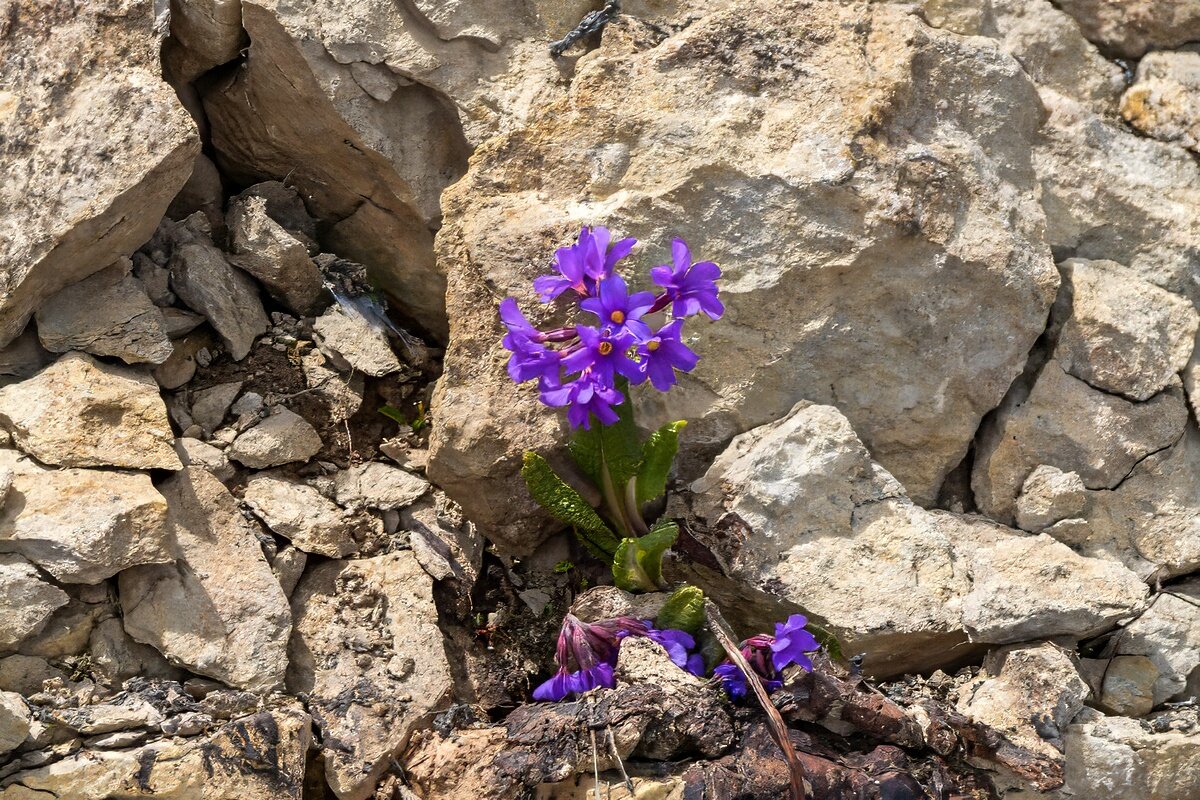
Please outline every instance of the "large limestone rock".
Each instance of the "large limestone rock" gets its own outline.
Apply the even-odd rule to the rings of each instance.
[[[1077,473],[1088,489],[1110,489],[1119,486],[1142,460],[1180,440],[1189,419],[1179,378],[1172,376],[1167,389],[1142,404],[1097,390],[1066,372],[1058,360],[1046,363],[1029,394],[1013,391],[980,433],[971,484],[980,509],[993,519],[1012,524],[1021,487],[1036,467],[1044,464]]]
[[[1124,629],[1117,639],[1116,652],[1125,655],[1141,655],[1149,658],[1157,668],[1158,676],[1153,687],[1153,701],[1156,705],[1179,695],[1184,691],[1190,675],[1200,667],[1200,579],[1193,579],[1174,585],[1156,597],[1148,610]]]
[[[128,273],[130,262],[125,260],[53,295],[37,310],[36,317],[39,340],[48,350],[58,353],[74,350],[83,350],[96,355],[117,357],[128,363],[163,363],[173,351],[162,311],[152,303],[141,283]]]
[[[151,0],[117,0],[103,4],[64,4],[49,10],[41,0],[17,0],[7,5],[6,17],[15,21],[0,34],[0,62],[7,79],[0,95],[0,137],[7,143],[0,155],[0,216],[6,220],[0,246],[0,347],[16,337],[43,299],[130,254],[149,238],[171,199],[187,179],[200,146],[195,126],[160,75],[158,38],[154,32],[154,6]]]
[[[1064,796],[1081,798],[1106,798],[1110,800],[1191,800],[1200,781],[1200,734],[1195,730],[1148,729],[1141,720],[1118,716],[1106,717],[1097,712],[1085,711],[1069,729],[1065,738],[1066,762]]]
[[[477,151],[469,174],[442,197],[447,218],[438,238],[439,256],[448,269],[453,336],[437,391],[429,473],[503,549],[526,552],[540,541],[539,514],[517,475],[524,450],[554,451],[565,438],[561,415],[538,406],[532,387],[515,388],[507,377],[495,304],[504,293],[531,299],[529,282],[582,223],[603,223],[642,240],[641,271],[666,259],[671,235],[686,237],[696,255],[721,264],[727,316],[719,324],[693,326],[701,364],[665,401],[649,391],[640,400],[647,424],[688,417],[683,473],[695,477],[704,461],[738,432],[777,418],[803,397],[841,407],[876,457],[921,502],[932,502],[948,472],[961,460],[982,416],[999,402],[1043,327],[1058,282],[1042,233],[1028,151],[1042,117],[1033,86],[1016,62],[987,41],[931,30],[901,7],[860,3],[810,5],[762,2],[714,12],[664,41],[631,24],[606,30],[604,49],[581,60],[568,97],[534,114],[527,128],[492,140]],[[737,43],[753,39],[769,58],[755,60]]]
[[[438,707],[451,690],[451,678],[432,594],[432,581],[410,552],[403,551],[368,559],[326,562],[307,572],[292,599],[296,627],[291,640],[287,690],[306,693],[310,710],[322,733],[325,778],[340,800],[364,800],[374,794],[375,782],[407,742],[413,727],[422,715]]]
[[[302,551],[332,558],[343,558],[356,552],[359,548],[355,536],[356,531],[364,530],[363,519],[352,513],[347,513],[312,487],[269,475],[260,475],[251,479],[245,489],[244,500],[272,531],[287,538]]]
[[[32,565],[19,555],[0,555],[0,621],[0,653],[10,653],[25,639],[41,630],[55,611],[69,601],[65,592],[42,579]]]
[[[135,565],[167,562],[172,559],[170,535],[165,528],[167,505],[146,475],[102,470],[74,469],[47,470],[11,450],[0,450],[0,463],[13,474],[12,486],[0,515],[0,551],[17,553],[34,562],[58,580],[71,583],[97,583]]]
[[[1126,58],[1135,59],[1150,49],[1171,49],[1191,41],[1200,40],[1200,7],[1192,0],[1059,0],[1058,6],[1077,20],[1087,38],[1107,51]]]
[[[0,800],[42,800],[50,797],[77,800],[102,800],[121,797],[160,797],[175,800],[292,800],[301,796],[304,783],[306,754],[311,742],[311,719],[297,703],[233,719],[206,735],[189,738],[165,737],[139,747],[107,750],[86,748],[45,765],[19,771],[0,781]]]
[[[1200,50],[1184,50],[1175,52],[1150,52],[1138,64],[1136,82],[1122,95],[1121,114],[1134,127],[1153,138],[1169,142],[1175,142],[1195,152],[1200,152]]]
[[[714,553],[727,575],[824,619],[839,634],[846,652],[867,653],[866,668],[879,676],[926,669],[952,662],[970,651],[955,648],[967,642],[1001,644],[1054,636],[1082,637],[1099,632],[1142,607],[1147,587],[1121,564],[1081,557],[1046,535],[1026,535],[979,518],[921,509],[908,499],[895,479],[873,460],[844,417],[833,407],[801,403],[784,419],[737,436],[704,477],[692,485],[693,533]]]
[[[181,465],[172,447],[173,437],[166,410],[155,383],[145,372],[100,362],[83,353],[71,351],[29,379],[0,389],[0,424],[11,433],[18,447],[43,463],[67,467],[113,466],[140,469],[160,468],[177,469]]]
[[[246,43],[246,36],[241,25],[241,4],[236,0],[190,0],[183,2],[170,2],[170,36],[164,45],[163,55],[164,65],[170,78],[178,84],[188,84],[208,70],[236,59],[241,49]]]
[[[154,646],[172,662],[235,687],[263,691],[280,686],[287,664],[287,643],[292,625],[287,601],[262,552],[251,523],[243,517],[237,503],[218,480],[201,467],[187,467],[161,486],[169,506],[169,520],[178,544],[178,559],[174,564],[140,567],[120,573],[120,595],[126,631],[137,641]]]

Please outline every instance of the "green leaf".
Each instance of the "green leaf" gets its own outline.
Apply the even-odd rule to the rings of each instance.
[[[618,588],[634,592],[649,592],[664,588],[662,577],[662,557],[678,537],[678,527],[674,522],[666,521],[658,524],[645,535],[637,538],[626,538],[621,541],[613,560],[613,577]]]
[[[602,470],[606,465],[614,486],[619,493],[628,481],[637,474],[642,458],[642,450],[637,429],[634,423],[632,403],[626,390],[621,388],[626,400],[615,408],[618,414],[618,421],[612,425],[592,424],[590,429],[577,429],[568,445],[569,452],[583,471],[600,487],[604,483]]]
[[[666,424],[650,435],[643,448],[641,464],[636,477],[636,501],[639,506],[657,498],[664,494],[667,480],[678,448],[678,434],[687,425],[686,421],[681,420]]]
[[[660,629],[672,628],[685,631],[695,637],[705,623],[704,606],[705,596],[700,588],[689,585],[685,585],[676,590],[667,600],[655,620],[655,626]]]
[[[839,640],[830,632],[821,626],[814,624],[810,618],[805,627],[826,650],[831,659],[838,661],[844,660],[841,646]]]
[[[402,425],[408,425],[408,420],[398,408],[390,405],[385,405],[379,408],[379,413]]]
[[[618,547],[618,541],[609,527],[577,491],[565,483],[553,470],[545,459],[533,452],[526,452],[521,473],[531,494],[537,502],[558,520],[573,527],[576,534],[588,550],[597,557],[606,560],[612,558]]]

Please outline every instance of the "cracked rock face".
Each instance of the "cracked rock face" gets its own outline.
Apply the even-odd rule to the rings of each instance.
[[[701,365],[664,399],[650,392],[638,398],[647,425],[682,416],[690,420],[681,471],[694,478],[734,434],[778,418],[802,398],[838,405],[874,454],[919,502],[932,502],[946,475],[962,458],[983,414],[1000,401],[1044,324],[1058,280],[1042,240],[1043,213],[1030,201],[1035,183],[1027,145],[1041,121],[1034,88],[1015,61],[987,42],[932,30],[895,5],[760,3],[710,15],[665,40],[631,23],[606,30],[606,47],[580,61],[567,98],[547,106],[525,129],[495,138],[477,150],[467,176],[443,195],[445,221],[436,245],[449,277],[448,303],[455,310],[444,376],[438,385],[429,473],[503,548],[526,553],[540,541],[541,521],[517,474],[526,449],[559,456],[566,428],[553,411],[539,407],[531,387],[515,392],[507,375],[495,308],[498,296],[530,297],[529,281],[544,270],[545,254],[574,235],[582,223],[601,222],[645,242],[634,254],[646,266],[665,260],[671,234],[686,237],[696,255],[721,264],[727,317],[719,324],[696,327]],[[986,113],[960,116],[955,110],[966,96],[991,103]],[[757,57],[730,43],[754,40]],[[540,322],[547,312],[525,304]]]

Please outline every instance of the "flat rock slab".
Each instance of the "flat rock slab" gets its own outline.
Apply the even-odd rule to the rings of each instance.
[[[356,552],[358,548],[354,533],[363,527],[365,521],[354,513],[345,511],[322,495],[313,487],[269,475],[260,475],[252,478],[247,485],[243,496],[246,503],[272,531],[288,539],[302,551],[332,558],[343,558]]]
[[[0,555],[0,653],[10,653],[26,638],[42,629],[56,609],[66,605],[69,599],[67,594],[57,587],[44,580],[33,565],[17,554]]]
[[[67,467],[112,466],[139,469],[177,469],[181,466],[172,446],[174,439],[157,383],[146,374],[130,368],[102,363],[83,353],[71,351],[30,378],[0,389],[0,425],[10,432],[19,448],[46,464]]]
[[[304,418],[281,406],[275,409],[271,415],[258,424],[240,434],[226,452],[229,458],[251,468],[262,469],[299,461],[306,461],[317,454],[323,445],[318,432]]]
[[[430,488],[429,482],[400,468],[380,462],[369,462],[340,471],[334,476],[335,496],[338,503],[349,508],[372,508],[380,510],[395,510],[407,507],[424,495]]]

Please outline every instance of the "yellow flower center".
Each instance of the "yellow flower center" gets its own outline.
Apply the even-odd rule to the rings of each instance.
[[[625,314],[620,310],[615,310],[611,312],[610,319],[615,323],[620,324],[625,321]]]
[[[646,349],[650,352],[655,352],[659,347],[661,343],[657,340],[649,340],[645,345]]]
[[[613,346],[611,342],[607,341],[603,341],[598,345],[598,350],[601,355],[606,356],[610,354],[613,350]]]

